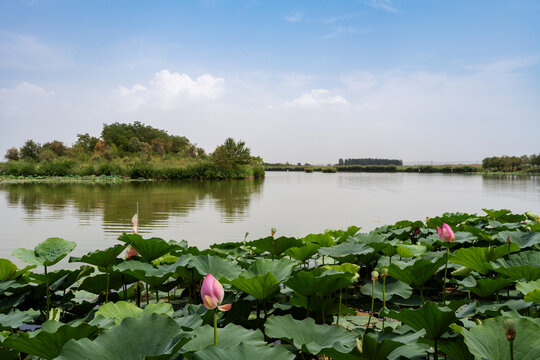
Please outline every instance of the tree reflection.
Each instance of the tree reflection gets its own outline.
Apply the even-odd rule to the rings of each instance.
[[[8,204],[15,207],[21,207],[30,218],[43,209],[53,212],[57,216],[61,216],[67,207],[74,207],[82,217],[90,213],[99,213],[103,215],[103,222],[108,224],[119,225],[129,224],[130,220],[137,208],[138,203],[140,226],[150,226],[167,220],[172,216],[186,216],[192,211],[204,204],[212,204],[226,221],[241,220],[247,216],[252,197],[261,193],[264,179],[250,179],[246,180],[212,181],[177,183],[160,182],[152,183],[133,183],[116,185],[56,184],[8,184],[0,186],[0,192],[5,194]]]

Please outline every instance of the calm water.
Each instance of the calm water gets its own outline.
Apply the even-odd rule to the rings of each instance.
[[[153,184],[143,183],[116,185],[0,185],[0,256],[12,259],[11,252],[18,247],[33,248],[38,242],[53,236],[75,241],[78,245],[73,254],[77,255],[116,244],[116,238],[124,231],[129,232],[131,228],[130,220],[139,204],[140,233],[145,237],[159,237],[169,240],[184,240],[203,249],[213,243],[242,240],[245,232],[249,232],[249,240],[269,235],[271,227],[276,227],[279,235],[298,236],[356,225],[367,231],[383,224],[405,219],[414,220],[456,211],[481,213],[483,208],[506,208],[516,212],[533,211],[540,214],[540,177],[427,174],[337,174],[268,172],[265,179],[178,184],[162,183]]]

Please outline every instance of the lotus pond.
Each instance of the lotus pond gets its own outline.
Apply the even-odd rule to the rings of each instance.
[[[269,236],[258,240],[217,244],[201,251],[185,242],[168,241],[158,238],[145,239],[137,234],[122,234],[114,246],[69,259],[77,268],[61,269],[58,263],[76,247],[75,243],[56,238],[46,239],[33,249],[16,249],[12,255],[29,266],[19,269],[8,259],[0,259],[0,359],[195,359],[199,360],[258,359],[508,359],[540,359],[540,321],[537,308],[540,298],[540,217],[532,213],[514,214],[507,210],[484,210],[483,214],[449,213],[422,221],[402,221],[364,233],[357,227],[309,235],[300,238]],[[124,254],[132,248],[138,254],[127,259]]]

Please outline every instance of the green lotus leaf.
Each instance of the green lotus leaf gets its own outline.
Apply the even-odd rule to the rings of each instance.
[[[414,245],[400,244],[396,246],[396,252],[402,257],[415,257],[423,255],[427,252],[427,250],[426,246],[420,245]]]
[[[304,262],[309,259],[314,255],[317,254],[318,250],[321,246],[321,245],[314,243],[307,243],[302,246],[298,247],[293,247],[286,250],[284,254],[290,257],[299,261]]]
[[[528,282],[518,282],[516,285],[516,289],[520,292],[525,295],[524,300],[533,302],[540,303],[540,279]]]
[[[359,243],[353,240],[348,240],[338,245],[329,247],[324,247],[319,249],[318,253],[323,256],[328,256],[336,258],[343,258],[352,255],[361,255],[368,254],[374,252],[373,248],[363,243]]]
[[[401,342],[398,342],[391,339],[377,339],[373,334],[367,334],[362,337],[362,359],[376,360],[381,359],[386,359],[391,352],[397,348],[403,345]]]
[[[334,240],[329,234],[325,233],[321,234],[310,234],[303,238],[302,241],[306,243],[312,243],[317,244],[321,247],[327,247],[335,245],[335,241]]]
[[[126,245],[116,245],[103,250],[98,250],[87,254],[81,257],[71,257],[68,262],[80,262],[89,264],[94,265],[98,267],[107,269],[116,264],[122,261],[118,259],[118,255],[128,246]]]
[[[216,279],[220,281],[224,278],[230,280],[232,280],[239,276],[242,270],[239,266],[224,259],[218,256],[206,255],[200,255],[198,256],[193,256],[191,260],[192,265],[201,276],[205,276],[208,274],[212,274]]]
[[[125,261],[113,267],[113,270],[122,273],[132,276],[151,285],[153,287],[157,287],[164,283],[169,278],[174,274],[165,266],[155,267],[151,264],[133,260],[131,261]]]
[[[241,274],[247,278],[266,274],[271,273],[276,277],[279,282],[284,282],[290,277],[292,270],[297,263],[289,260],[285,258],[282,258],[278,261],[274,261],[267,259],[259,259],[253,262],[247,270]]]
[[[505,244],[495,248],[477,247],[463,248],[456,250],[453,256],[450,257],[449,261],[453,263],[461,265],[485,275],[491,270],[490,262],[494,261],[498,258],[503,256],[510,252],[510,253],[519,251],[519,247],[516,243],[512,243],[509,248]]]
[[[420,343],[413,343],[411,344],[403,345],[395,349],[388,355],[387,359],[390,360],[413,359],[414,360],[423,360],[427,358],[427,354],[429,354],[429,350],[430,346],[428,344]]]
[[[442,216],[430,218],[425,222],[427,226],[432,229],[436,229],[437,226],[442,227],[443,223],[447,223],[449,225],[454,229],[460,224],[464,223],[468,220],[475,218],[477,216],[471,214],[456,212],[458,213],[444,213]]]
[[[144,258],[146,261],[151,262],[156,259],[168,253],[173,250],[175,246],[168,243],[164,240],[160,238],[156,238],[144,239],[140,235],[136,234],[129,234],[125,233],[117,239],[127,244],[131,244],[135,248],[140,256]]]
[[[248,241],[248,245],[253,247],[262,252],[267,251],[273,256],[278,256],[290,248],[303,246],[305,244],[300,240],[295,238],[289,237],[283,237],[275,238],[271,236],[249,242]]]
[[[420,287],[432,277],[435,273],[446,261],[444,254],[439,253],[433,257],[419,258],[411,261],[407,263],[399,261],[394,262],[388,266],[388,275],[403,282],[416,287]]]
[[[55,360],[140,360],[150,357],[160,355],[159,359],[169,359],[189,340],[190,335],[182,331],[180,326],[171,317],[155,314],[139,318],[127,318],[119,325],[103,332],[93,341],[87,338],[69,341],[62,349],[60,356]]]
[[[251,360],[255,359],[260,360],[291,360],[295,359],[295,355],[282,346],[278,345],[272,347],[268,346],[259,346],[243,343],[233,347],[228,346],[223,348],[223,347],[210,346],[202,350],[195,353],[194,360]]]
[[[530,302],[526,302],[522,300],[517,300],[513,299],[502,303],[482,302],[480,306],[479,303],[475,302],[470,305],[470,309],[467,311],[462,312],[468,316],[473,316],[477,314],[484,314],[490,316],[496,316],[500,315],[504,311],[513,310],[520,311],[529,308],[533,304]],[[457,317],[462,317],[460,312]]]
[[[456,333],[457,336],[450,337],[446,338],[442,338],[438,339],[438,346],[439,350],[452,359],[457,360],[474,360],[475,358],[470,352],[464,341],[464,338]]]
[[[36,267],[36,265],[31,265],[26,267],[22,269],[18,269],[17,266],[7,259],[0,259],[0,281],[5,281],[12,280],[17,278],[27,271]]]
[[[347,272],[345,273],[337,271],[333,269],[328,270],[323,268],[318,268],[311,270],[304,270],[297,273],[284,284],[286,285],[300,294],[307,297],[314,295],[322,296],[327,295],[352,284],[351,274]]]
[[[249,330],[244,328],[244,327],[232,324],[228,324],[226,327],[217,329],[218,345],[219,346],[233,347],[243,343],[247,345],[261,347],[266,345],[264,338],[264,336],[260,330]],[[190,333],[194,335],[194,338],[182,348],[181,352],[197,352],[214,344],[214,328],[208,325],[204,325],[195,329]]]
[[[76,326],[71,326],[66,324],[62,324],[55,321],[49,320],[43,324],[40,330],[37,330],[32,333],[20,332],[7,338],[2,344],[2,346],[16,350],[25,353],[34,355],[47,360],[53,359],[57,357],[65,344],[72,339],[76,340],[90,337],[98,331],[97,326],[92,326],[86,323],[81,323]]]
[[[109,279],[107,280],[107,274],[100,273],[90,276],[85,277],[81,283],[78,287],[79,290],[83,290],[95,294],[99,294],[106,291],[107,287],[107,282],[109,283],[109,289],[119,290],[123,285],[122,280],[122,274],[114,272],[109,275]]]
[[[265,332],[268,337],[281,339],[290,342],[299,350],[315,355],[319,354],[324,349],[333,349],[342,353],[349,353],[355,345],[356,334],[334,325],[316,325],[314,319],[310,318],[303,320],[296,320],[290,315],[284,316],[270,316],[265,323]]]
[[[479,325],[475,326],[469,330],[462,328],[461,332],[464,338],[465,343],[472,354],[478,358],[491,360],[506,359],[510,359],[509,347],[509,343],[506,338],[503,323],[509,316],[502,316],[485,320]],[[531,318],[524,317],[514,318],[516,335],[513,346],[514,355],[514,359],[527,360],[536,360],[540,358],[540,326],[540,322]]]
[[[252,296],[260,301],[264,301],[270,298],[279,292],[280,287],[280,283],[272,273],[267,273],[264,275],[260,275],[247,278],[242,276],[235,279],[231,281],[231,284],[238,289]]]
[[[325,234],[327,234],[334,238],[337,242],[342,242],[349,238],[350,237],[354,236],[361,228],[353,225],[348,227],[347,230],[325,230]]]
[[[468,282],[470,281],[457,282],[464,286],[467,290],[472,292],[482,298],[486,298],[492,295],[501,289],[505,287],[514,282],[513,280],[499,277],[497,278],[485,278],[477,279],[474,284]]]
[[[490,263],[492,269],[498,273],[502,274],[509,277],[514,280],[520,280],[524,279],[527,281],[533,281],[540,278],[540,267],[537,265],[540,264],[540,251],[522,251],[515,254],[511,254],[508,259],[500,258],[495,261]]]
[[[356,234],[353,238],[355,242],[361,243],[373,248],[375,252],[382,252],[387,256],[391,256],[396,254],[395,245],[399,243],[399,240],[395,239],[389,240],[386,235],[381,234],[374,232],[366,233],[368,234],[362,233]]]
[[[439,307],[435,302],[427,301],[421,308],[413,310],[411,309],[404,309],[399,312],[393,310],[388,313],[387,316],[396,319],[418,331],[422,329],[426,330],[425,338],[433,340],[438,338],[449,329],[449,325],[456,321],[457,319],[454,311],[447,307]]]
[[[397,280],[387,279],[385,287],[386,301],[388,301],[395,295],[399,296],[405,299],[409,298],[412,294],[412,288],[407,284],[401,281]],[[375,282],[375,288],[374,297],[382,301],[383,299],[383,284],[380,280]],[[361,293],[368,296],[372,295],[373,282],[372,281],[364,283],[361,288]]]
[[[172,316],[174,311],[170,304],[162,302],[149,304],[143,310],[134,304],[123,301],[118,302],[114,303],[109,302],[101,306],[95,314],[95,320],[99,317],[107,319],[114,319],[116,325],[120,324],[125,318],[139,318],[153,313]]]
[[[488,232],[487,231],[477,227],[473,226],[463,226],[463,228],[464,232],[468,232],[472,234],[478,238],[480,238],[486,241],[491,241],[492,239],[492,235]]]
[[[53,237],[54,238],[49,238],[37,245],[33,251],[28,249],[19,248],[13,251],[13,256],[29,264],[39,266],[52,266],[62,259],[76,247],[76,243]]]
[[[498,210],[486,209],[482,210],[487,213],[487,217],[490,219],[505,223],[518,223],[523,221],[527,219],[526,215],[516,214],[512,214],[510,210],[504,209]]]
[[[514,231],[502,231],[494,236],[494,240],[495,239],[502,243],[506,244],[508,237],[510,237],[512,242],[517,244],[522,249],[528,248],[540,243],[540,232],[532,231],[528,232]]]
[[[0,314],[0,330],[6,330],[15,329],[19,327],[25,323],[29,323],[33,321],[33,317],[27,312],[19,311],[15,311],[7,314]]]

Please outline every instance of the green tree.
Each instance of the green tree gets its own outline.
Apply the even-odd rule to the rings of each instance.
[[[68,150],[66,146],[61,141],[55,140],[54,141],[45,143],[42,147],[43,150],[48,150],[52,151],[55,155],[56,156],[63,156],[67,155]]]
[[[5,158],[8,160],[16,161],[19,160],[19,151],[17,148],[13,147],[6,151]]]
[[[21,159],[26,160],[38,160],[41,150],[41,144],[37,143],[32,140],[27,140],[24,145],[20,148],[20,155]]]
[[[96,137],[91,136],[87,133],[83,134],[77,134],[77,138],[78,138],[74,145],[74,147],[81,149],[85,152],[87,153],[91,153],[94,151],[96,144],[100,140]]]
[[[218,167],[224,169],[229,169],[239,165],[249,164],[251,161],[250,149],[245,146],[245,142],[241,141],[235,142],[233,138],[227,138],[224,143],[216,148],[215,151],[211,154],[211,158]]]

